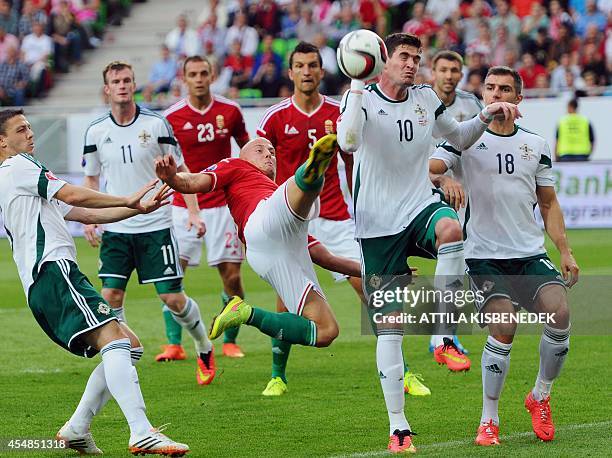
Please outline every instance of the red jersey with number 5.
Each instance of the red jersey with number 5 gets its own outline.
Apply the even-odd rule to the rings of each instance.
[[[240,239],[245,243],[243,231],[249,217],[261,201],[270,197],[279,186],[269,178],[259,169],[249,162],[239,158],[229,158],[214,164],[201,172],[213,176],[212,192],[219,192],[224,193],[231,214],[237,226]]]
[[[288,98],[268,109],[258,127],[257,134],[270,140],[276,149],[277,169],[276,181],[279,185],[295,174],[296,169],[307,160],[312,145],[320,138],[327,134],[336,132],[336,121],[339,115],[339,102],[326,96],[322,96],[321,105],[308,115],[296,106],[292,98]],[[320,216],[325,219],[336,220],[345,220],[350,218],[345,200],[341,191],[337,165],[338,161],[336,156],[332,160],[325,176],[325,184],[320,196],[321,203]]]
[[[242,143],[247,142],[249,138],[240,106],[236,103],[223,97],[213,95],[210,105],[202,110],[197,109],[189,104],[188,99],[183,99],[166,110],[164,115],[172,127],[183,153],[186,165],[192,173],[197,173],[222,160],[231,157],[231,137]],[[202,194],[198,194],[199,208],[212,208],[226,205],[226,201],[223,191]],[[173,204],[182,207],[186,207],[183,195],[179,193],[175,193]]]

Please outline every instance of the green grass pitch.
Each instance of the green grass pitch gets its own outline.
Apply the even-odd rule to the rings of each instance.
[[[270,377],[270,340],[253,328],[242,328],[239,339],[248,357],[237,361],[217,356],[218,376],[210,387],[199,387],[195,382],[194,352],[188,335],[184,337],[189,356],[188,361],[162,364],[152,361],[164,339],[160,305],[152,286],[138,286],[132,278],[127,297],[127,319],[144,343],[145,354],[138,367],[148,413],[153,424],[171,423],[166,432],[174,439],[188,443],[192,450],[189,456],[277,456],[300,457],[329,456],[384,456],[387,439],[387,416],[376,371],[374,337],[360,335],[359,304],[347,283],[335,284],[324,271],[319,278],[340,322],[340,336],[329,349],[293,348],[288,368],[289,394],[275,400],[259,395]],[[406,413],[416,433],[415,444],[423,456],[610,456],[612,448],[611,337],[574,336],[564,371],[553,387],[553,416],[559,432],[553,443],[540,443],[533,435],[528,414],[521,404],[537,373],[539,336],[521,336],[515,341],[509,373],[500,404],[502,446],[493,450],[472,446],[481,410],[480,354],[484,343],[484,336],[463,336],[462,341],[471,351],[473,370],[466,374],[452,374],[436,365],[427,350],[428,337],[406,337],[403,348],[413,370],[422,374],[433,395],[425,398],[406,397]],[[51,437],[68,418],[77,404],[89,374],[98,359],[90,361],[74,357],[52,343],[39,328],[28,310],[6,239],[0,242],[0,320],[2,332],[0,359],[0,438]],[[612,275],[612,231],[570,231],[570,240],[583,275]],[[92,430],[99,446],[110,457],[127,456],[128,427],[113,400],[94,421]],[[202,267],[187,273],[186,291],[200,303],[207,325],[220,306],[220,283],[216,270]],[[247,299],[255,305],[273,308],[274,292],[245,265],[243,273]],[[81,268],[98,287],[96,277],[97,253],[80,238],[77,243]],[[424,274],[433,272],[433,263],[420,260],[414,262]],[[76,454],[58,451],[23,455],[58,457]],[[556,252],[551,248],[551,257],[558,262]],[[12,456],[16,453],[0,452],[0,456]]]

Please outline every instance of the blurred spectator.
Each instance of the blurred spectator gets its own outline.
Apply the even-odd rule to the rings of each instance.
[[[34,5],[32,0],[25,0],[23,4],[22,13],[18,23],[19,38],[22,39],[27,35],[32,33],[32,23],[37,22],[46,25],[47,21],[47,16],[44,11]]]
[[[477,39],[479,31],[478,26],[483,19],[491,15],[486,13],[488,6],[483,0],[474,0],[465,10],[468,14],[460,21],[460,25],[463,36],[463,40],[465,44],[470,43]]]
[[[478,36],[473,40],[467,44],[467,53],[480,53],[483,57],[485,63],[490,63],[493,50],[493,43],[488,24],[483,18],[478,24]]]
[[[506,51],[503,65],[504,65],[510,68],[517,68],[518,64],[518,58],[519,54],[518,51],[511,50],[507,50],[509,51]]]
[[[177,58],[181,56],[189,56],[199,54],[200,50],[200,43],[198,35],[196,31],[188,26],[188,20],[185,14],[181,14],[177,20],[177,26],[166,35],[165,42],[166,45],[172,54]]]
[[[525,43],[523,51],[532,54],[538,64],[546,67],[548,63],[552,44],[552,40],[548,36],[547,30],[544,26],[538,29],[535,39],[528,39]]]
[[[301,9],[301,18],[297,25],[296,29],[297,33],[297,38],[302,41],[305,41],[311,43],[314,39],[317,34],[323,32],[323,25],[314,21],[312,9],[308,5],[303,5]]]
[[[217,58],[223,57],[226,53],[226,40],[227,28],[220,26],[220,22],[215,13],[211,13],[207,20],[203,23],[199,33],[199,37],[204,53],[209,57],[212,53]]]
[[[363,28],[374,31],[380,35],[385,36],[386,26],[386,6],[379,0],[360,0],[358,9],[359,15]]]
[[[577,35],[583,38],[586,35],[587,29],[590,24],[594,24],[600,32],[605,32],[607,20],[603,13],[597,10],[597,6],[595,0],[586,0],[586,10],[584,14],[579,14],[576,21],[575,28]]]
[[[539,64],[537,64],[533,56],[533,55],[526,53],[521,57],[522,65],[518,71],[522,78],[525,89],[531,89],[536,87],[536,78],[541,74],[547,76],[547,72],[545,67]]]
[[[559,30],[562,23],[572,24],[572,20],[570,15],[565,11],[558,0],[551,0],[549,7],[549,13],[550,23],[549,34],[551,38],[555,41],[559,39]]]
[[[169,53],[171,52],[165,44],[160,47],[161,53],[161,58],[154,63],[149,74],[148,84],[155,93],[166,92],[170,89],[170,86],[177,74],[178,68],[178,64],[175,58]]]
[[[25,103],[25,92],[29,79],[29,71],[27,66],[19,57],[19,51],[16,47],[11,47],[6,50],[6,60],[0,64],[0,97],[3,105],[23,106]]]
[[[34,95],[38,95],[44,88],[44,84],[45,72],[48,71],[49,59],[53,51],[53,41],[50,36],[44,34],[44,25],[35,21],[32,25],[32,33],[25,36],[21,48],[23,55],[24,62],[30,67],[30,78],[34,87]]]
[[[541,0],[511,0],[511,7],[518,17],[522,19],[530,14],[531,14],[533,5],[536,3],[540,3]]]
[[[0,27],[2,27],[10,34],[14,35],[18,35],[18,19],[17,14],[12,8],[12,1],[6,0],[0,0]]]
[[[280,30],[280,13],[274,0],[258,0],[256,11],[256,21],[260,34],[268,33],[274,35],[276,35]]]
[[[272,34],[268,34],[264,36],[262,43],[262,49],[255,57],[253,68],[253,76],[259,71],[260,66],[269,62],[273,62],[275,67],[276,73],[275,78],[280,78],[283,62],[282,57],[277,54],[272,50],[272,46],[274,38]]]
[[[296,0],[293,0],[287,7],[286,13],[282,16],[281,21],[281,37],[285,39],[296,38],[297,36],[297,25],[300,19],[299,8]]]
[[[333,3],[329,0],[313,0],[312,3],[313,13],[313,17],[315,21],[324,25],[325,26],[329,26],[332,22],[334,20],[334,16],[339,12],[339,2],[333,2]]]
[[[253,56],[257,50],[259,43],[259,37],[256,30],[247,24],[247,18],[246,14],[242,12],[239,12],[235,14],[233,25],[228,29],[226,37],[226,46],[229,50],[233,47],[233,43],[237,41],[241,44],[241,54],[245,56]]]
[[[438,26],[432,18],[425,14],[425,3],[418,1],[413,5],[412,18],[405,23],[402,29],[403,33],[410,33],[421,37],[424,35],[432,36],[438,28]]]
[[[221,0],[203,0],[203,7],[197,19],[197,23],[204,23],[211,22],[211,18],[214,14],[215,21],[213,25],[222,29],[226,29],[228,25],[228,2]]]
[[[481,82],[484,80],[488,71],[489,67],[485,61],[484,55],[477,50],[466,52],[467,71],[464,72],[465,77],[467,78],[469,73],[475,72],[479,73]]]
[[[462,17],[476,17],[487,18],[492,16],[493,12],[491,7],[486,1],[482,0],[464,0],[460,5],[459,11]]]
[[[344,5],[340,11],[338,20],[333,25],[329,31],[328,36],[338,43],[344,36],[350,32],[361,28],[361,25],[355,16],[353,11],[350,5]]]
[[[495,0],[496,14],[489,19],[489,23],[492,31],[498,30],[499,25],[503,25],[506,27],[508,34],[511,39],[515,39],[519,36],[521,29],[521,21],[510,9],[508,0]]]
[[[578,51],[580,47],[580,40],[572,34],[571,26],[567,23],[561,23],[559,30],[559,37],[552,48],[550,58],[558,62],[561,54],[565,53],[572,54]]]
[[[267,98],[265,97],[273,98],[278,97],[281,85],[283,84],[281,79],[277,75],[279,71],[274,61],[268,61],[259,67],[259,69],[252,79],[252,87],[260,90],[262,97]]]
[[[409,19],[410,7],[413,2],[412,0],[384,0],[389,9],[388,12],[390,19],[390,31],[395,31],[400,30],[404,23]],[[459,0],[447,0],[454,4],[459,2]],[[445,0],[439,0],[442,1],[447,1]]]
[[[574,88],[575,85],[581,82],[579,66],[571,64],[570,55],[567,53],[563,53],[560,57],[559,65],[551,72],[551,90],[556,91],[564,90],[569,87]],[[572,74],[572,78],[568,83],[567,73]]]
[[[518,42],[515,36],[510,36],[507,31],[507,27],[505,25],[500,23],[497,29],[494,44],[493,51],[490,57],[490,63],[495,66],[506,65],[507,53],[511,52],[517,55],[519,50]]]
[[[72,11],[74,14],[78,23],[85,33],[87,41],[88,47],[92,48],[99,46],[100,40],[96,35],[94,28],[97,20],[98,20],[98,11],[100,7],[100,0],[71,0]]]
[[[559,94],[561,97],[574,98],[578,92],[584,90],[585,84],[583,80],[579,75],[577,78],[571,70],[565,70],[565,79],[562,86],[558,89],[551,87],[554,93]]]
[[[340,75],[337,63],[336,53],[332,48],[327,45],[327,41],[324,34],[318,34],[313,42],[313,43],[319,50],[322,60],[322,67],[324,71],[324,75],[321,84],[320,93],[331,95],[339,93],[338,87],[343,77]]]
[[[454,11],[458,9],[460,3],[459,0],[428,0],[426,6],[426,14],[432,18],[436,24],[440,25],[447,19],[451,16]]]
[[[107,20],[108,25],[119,26],[122,24],[122,18],[127,15],[127,7],[128,3],[123,0],[105,0]]]
[[[465,90],[472,93],[481,100],[482,98],[481,90],[484,79],[480,71],[473,69],[475,70],[471,70],[467,73],[466,82],[462,87]]]
[[[7,57],[7,52],[9,48],[14,48],[19,49],[19,42],[18,38],[14,35],[6,33],[6,30],[0,25],[0,62],[4,62]]]
[[[549,88],[549,84],[548,75],[544,73],[541,73],[536,76],[535,83],[534,89],[544,90]],[[547,94],[548,91],[543,92]]]
[[[586,13],[586,0],[569,0],[568,3],[568,7],[570,12],[573,17]]]
[[[81,36],[78,31],[76,20],[70,9],[69,4],[67,0],[60,0],[57,11],[51,13],[48,23],[48,28],[47,32],[52,38],[54,42],[54,59],[55,69],[60,72],[67,72],[69,69],[69,63],[75,63],[80,64],[81,60],[82,46]]]
[[[603,57],[595,46],[594,44],[588,44],[583,47],[581,59],[581,66],[584,74],[587,73],[593,73],[595,77],[595,85],[607,86],[608,82],[608,75],[605,64],[603,61]]]
[[[230,45],[230,53],[225,60],[224,67],[231,69],[232,73],[230,82],[230,86],[234,86],[240,89],[245,87],[248,85],[250,77],[252,73],[253,64],[253,60],[252,56],[242,55],[241,50],[242,44],[237,40]]]
[[[522,25],[522,35],[526,36],[524,40],[532,39],[532,40],[536,38],[537,31],[542,28],[548,29],[550,21],[543,6],[539,3],[532,3],[531,14],[523,18]]]

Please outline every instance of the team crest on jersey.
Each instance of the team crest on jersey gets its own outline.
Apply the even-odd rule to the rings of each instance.
[[[487,293],[491,291],[495,285],[495,284],[493,281],[485,280],[482,285],[482,289],[484,293]]]
[[[225,120],[223,115],[217,115],[216,118],[216,125],[217,127],[216,134],[222,136],[227,135],[228,131],[228,130],[225,126]]]
[[[140,141],[140,145],[144,147],[148,146],[149,142],[151,139],[151,135],[145,130],[143,130],[138,136],[138,137]]]
[[[98,313],[105,315],[109,315],[111,311],[111,310],[110,306],[103,302],[100,302],[98,305],[97,309]]]
[[[381,278],[380,277],[376,275],[372,275],[370,278],[369,282],[370,286],[376,289],[377,289],[381,286],[382,282]]]
[[[519,147],[519,149],[521,152],[521,158],[528,161],[531,161],[535,156],[533,153],[533,149],[528,146],[527,144],[524,144]]]
[[[414,110],[414,111],[417,116],[417,121],[419,125],[423,126],[427,125],[428,122],[427,117],[427,110],[424,108],[419,104],[417,104]]]
[[[333,121],[329,120],[325,120],[324,124],[325,132],[326,134],[330,134],[334,133],[333,125]]]
[[[45,172],[45,177],[49,180],[58,180],[58,178],[54,176],[52,172],[48,171]]]

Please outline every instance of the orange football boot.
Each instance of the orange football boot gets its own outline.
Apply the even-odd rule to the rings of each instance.
[[[533,430],[538,438],[543,441],[550,441],[554,439],[555,428],[552,419],[549,396],[541,401],[535,400],[531,391],[530,391],[525,400],[525,406],[531,415]]]
[[[478,427],[477,434],[475,441],[476,445],[485,446],[489,446],[500,445],[499,434],[499,426],[495,425],[492,419],[487,423],[482,424]]]
[[[163,352],[159,354],[155,357],[155,361],[160,362],[172,361],[179,360],[185,360],[187,357],[186,353],[182,345],[178,344],[170,344],[162,346]]]
[[[245,355],[241,349],[240,346],[235,343],[224,343],[222,347],[222,354],[227,357],[234,358],[241,358],[245,356]]]
[[[404,431],[395,430],[392,436],[391,434],[389,441],[388,449],[391,453],[395,453],[410,454],[416,453],[416,448],[412,443],[411,436],[416,434],[408,430],[402,430]]]
[[[434,358],[437,363],[441,365],[446,365],[450,371],[454,372],[465,371],[469,371],[471,366],[471,362],[469,358],[459,350],[452,340],[445,337],[444,340],[444,344],[437,346],[434,350]]]
[[[208,359],[208,365],[205,361],[204,354],[200,354],[197,359],[196,376],[197,383],[200,385],[206,385],[210,384],[213,380],[216,374],[216,368],[214,356],[214,346],[210,352]]]

